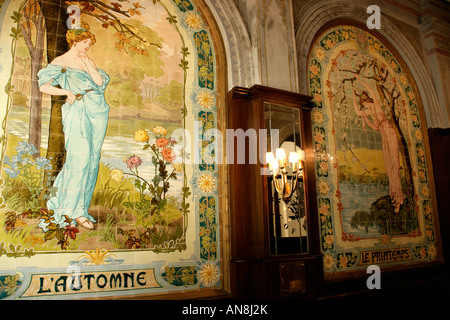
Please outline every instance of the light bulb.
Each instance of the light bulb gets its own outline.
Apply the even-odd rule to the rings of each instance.
[[[290,152],[289,155],[289,162],[293,164],[298,162],[299,161],[299,157],[298,153],[294,152]]]
[[[271,169],[275,172],[279,167],[278,160],[276,159],[272,159],[271,165]]]
[[[270,166],[272,162],[273,158],[274,160],[273,153],[271,152],[267,152],[266,155],[266,164],[268,164]]]
[[[306,157],[306,154],[304,150],[301,149],[297,151],[299,160],[304,161],[305,161]]]
[[[277,149],[276,150],[276,157],[279,161],[280,160],[286,159],[286,154],[284,149],[280,148],[279,148]]]

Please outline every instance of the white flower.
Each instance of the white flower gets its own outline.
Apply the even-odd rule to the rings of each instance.
[[[323,262],[324,268],[328,270],[333,268],[334,264],[334,260],[332,256],[329,254],[325,254],[323,258]]]
[[[400,78],[401,83],[405,85],[408,83],[408,80],[406,76],[405,75],[401,75]]]
[[[320,60],[323,60],[325,58],[325,54],[323,50],[319,49],[316,49],[315,52],[316,57]]]
[[[196,14],[192,13],[190,13],[186,16],[185,20],[186,24],[191,28],[193,29],[197,29],[201,27],[202,22],[200,17]]]
[[[204,91],[203,91],[199,93],[196,98],[198,104],[203,108],[210,108],[212,107],[214,103],[214,99],[212,94],[208,92]]]
[[[421,188],[423,189],[421,190],[423,195],[426,197],[428,197],[430,194],[430,190],[427,185],[425,185]]]
[[[164,136],[167,134],[167,129],[163,128],[165,127],[159,126],[157,126],[152,129],[152,130],[155,135]]]
[[[325,180],[320,180],[318,184],[318,188],[319,192],[323,195],[326,195],[330,190],[330,188],[328,182]]]
[[[215,163],[216,161],[215,157],[211,154],[210,150],[209,150],[205,148],[205,149],[202,150],[202,158],[203,162],[210,165]],[[204,139],[206,140],[205,137]]]
[[[200,281],[205,285],[211,285],[215,284],[218,280],[219,276],[219,271],[216,265],[212,263],[205,263],[201,268],[200,273],[199,271],[200,277]]]
[[[124,178],[124,174],[122,170],[118,169],[113,169],[112,171],[111,169],[110,175],[111,179],[118,183],[120,183],[123,179]]]
[[[210,192],[214,190],[215,188],[215,178],[210,174],[202,174],[200,178],[198,180],[198,187],[204,192]]]
[[[324,121],[324,117],[321,111],[317,110],[314,110],[312,113],[312,119],[314,123],[318,124],[322,124]]]
[[[435,245],[431,245],[428,249],[429,249],[428,252],[431,259],[435,259],[437,255],[437,249]]]
[[[414,134],[417,140],[421,141],[422,139],[423,141],[422,131],[421,133],[420,129],[416,129],[418,130],[415,130]]]

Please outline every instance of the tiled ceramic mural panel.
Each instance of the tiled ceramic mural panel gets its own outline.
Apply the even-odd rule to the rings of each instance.
[[[214,48],[209,31],[194,3],[186,0],[161,0],[128,2],[104,0],[97,2],[13,0],[2,2],[0,14],[0,72],[2,128],[2,172],[0,230],[0,299],[49,297],[64,298],[153,293],[220,286],[220,261],[218,224],[217,168],[213,164],[215,153],[210,141],[195,147],[199,136],[216,127],[216,73]],[[65,44],[66,31],[74,46]],[[58,99],[61,94],[67,96],[67,101]],[[52,61],[48,61],[49,56],[60,56]],[[61,52],[52,55],[51,48]]]
[[[324,256],[324,268],[326,273],[363,269],[372,264],[383,265],[431,261],[437,258],[436,236],[434,227],[431,188],[426,159],[423,135],[423,122],[419,109],[420,101],[409,73],[386,46],[379,39],[357,27],[349,26],[338,26],[323,33],[314,44],[308,63],[309,73],[310,94],[314,97],[315,107],[312,113],[314,143],[316,155],[316,164],[318,203],[321,226],[321,245]]]

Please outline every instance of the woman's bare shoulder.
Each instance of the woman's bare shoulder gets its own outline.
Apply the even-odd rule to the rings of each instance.
[[[65,53],[55,58],[51,63],[53,65],[57,65],[62,67],[66,67],[68,64],[68,57],[67,53]]]

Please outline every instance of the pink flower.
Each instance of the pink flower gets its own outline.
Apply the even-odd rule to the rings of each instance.
[[[133,155],[128,158],[126,162],[127,162],[127,166],[130,170],[131,169],[139,167],[142,163],[142,159],[139,156]]]

